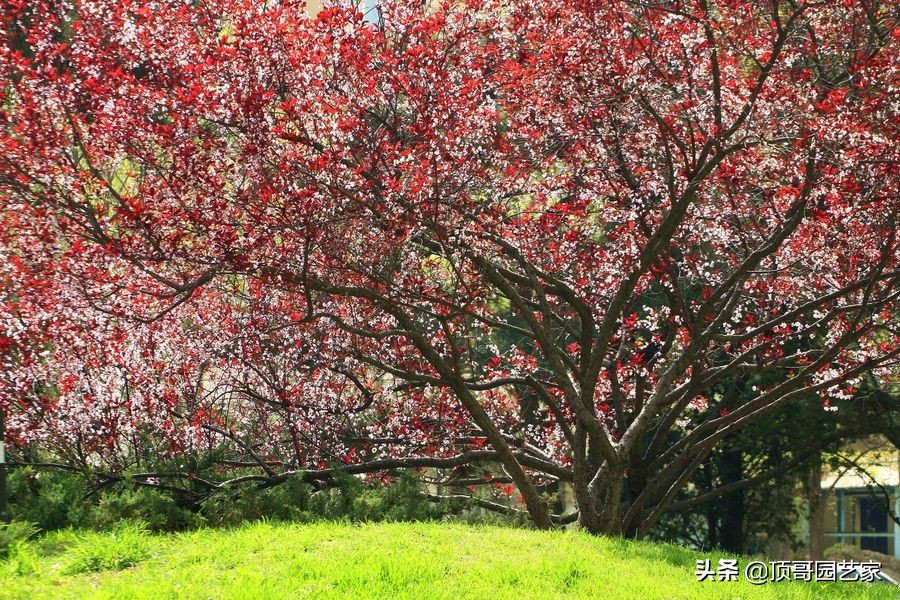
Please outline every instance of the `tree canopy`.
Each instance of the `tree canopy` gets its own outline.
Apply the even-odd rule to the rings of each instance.
[[[357,4],[337,1],[310,18],[302,2],[80,0],[4,1],[0,17],[0,291],[1,401],[12,443],[49,448],[69,467],[132,475],[151,486],[183,477],[216,490],[226,467],[244,469],[228,483],[275,484],[292,475],[325,484],[338,472],[381,473],[400,468],[428,468],[451,491],[482,485],[519,496],[536,526],[576,519],[591,531],[645,536],[723,437],[792,402],[829,403],[852,394],[861,375],[895,378],[898,353],[898,284],[897,13],[893,3],[737,0],[524,2],[391,0],[380,3],[380,23],[364,20]],[[180,457],[194,451],[213,455],[203,471],[142,472],[141,455]],[[573,487],[577,512],[551,516],[544,497],[554,484]],[[773,368],[785,375],[733,398],[728,391]]]

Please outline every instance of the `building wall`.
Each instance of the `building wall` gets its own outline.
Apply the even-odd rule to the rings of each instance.
[[[884,438],[873,436],[850,444],[841,451],[841,467],[823,470],[818,486],[819,494],[813,491],[815,481],[810,480],[808,506],[808,538],[811,558],[819,560],[826,549],[839,543],[900,558],[900,526],[892,520],[885,504],[889,505],[895,516],[900,513],[900,451]],[[888,495],[887,502],[883,495],[885,491]]]

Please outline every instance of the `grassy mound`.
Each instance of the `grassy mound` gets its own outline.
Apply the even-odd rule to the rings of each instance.
[[[842,583],[819,584],[778,582],[755,586],[747,582],[697,582],[694,573],[697,558],[711,558],[714,564],[722,555],[701,555],[677,546],[598,538],[576,532],[539,532],[507,528],[436,524],[384,524],[358,525],[329,523],[309,525],[258,523],[231,530],[203,530],[175,535],[152,536],[135,526],[125,526],[108,533],[62,531],[17,545],[0,565],[0,598],[223,598],[258,599],[297,598],[407,598],[426,599],[487,598],[491,600],[534,598],[772,598],[897,598],[897,590],[889,586]]]

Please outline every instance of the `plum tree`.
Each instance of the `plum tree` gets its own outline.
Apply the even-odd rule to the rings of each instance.
[[[2,402],[12,443],[49,448],[65,466],[162,487],[183,478],[209,490],[242,483],[273,485],[292,476],[327,485],[337,473],[377,473],[426,468],[434,483],[465,495],[481,485],[517,497],[539,528],[576,519],[591,532],[645,536],[721,439],[789,403],[849,396],[862,374],[895,377],[898,345],[897,145],[897,14],[890,3],[776,0],[592,1],[382,1],[379,24],[364,20],[358,4],[338,0],[311,18],[300,1],[4,0],[0,18],[0,137],[0,249]],[[777,383],[742,394],[736,405],[726,391],[765,369],[781,369]],[[547,490],[570,485],[577,510],[550,515]],[[154,455],[189,466],[163,471],[143,468]],[[520,509],[482,498],[480,503],[498,510]]]

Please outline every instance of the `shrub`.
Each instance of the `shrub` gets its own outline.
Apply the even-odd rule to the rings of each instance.
[[[339,476],[331,488],[318,491],[298,477],[291,478],[277,486],[266,488],[245,485],[238,488],[220,490],[198,505],[185,501],[188,496],[169,491],[145,487],[126,480],[94,491],[85,476],[69,472],[35,471],[29,467],[14,469],[10,477],[10,512],[13,519],[35,523],[42,531],[58,531],[66,528],[106,530],[123,521],[139,521],[151,532],[188,530],[204,526],[225,527],[262,519],[302,522],[322,520],[348,520],[356,522],[383,521],[462,520],[470,522],[507,522],[510,518],[486,513],[481,510],[468,511],[463,500],[432,502],[422,497],[423,485],[413,474],[403,473],[391,483],[374,483],[349,475]]]
[[[40,529],[47,532],[72,526],[84,526],[87,522],[92,506],[88,498],[89,490],[82,475],[74,473],[55,471],[37,471],[30,467],[12,469],[8,476],[9,510],[12,519],[33,523]]]
[[[244,487],[237,489],[227,489],[208,498],[202,505],[201,513],[205,522],[213,526],[235,526],[247,521],[265,519],[303,521],[313,520],[315,516],[309,512],[310,500],[312,488],[298,478],[292,478],[275,487],[262,489],[254,487]]]
[[[14,545],[31,537],[36,534],[38,530],[36,526],[32,523],[21,521],[13,521],[9,523],[0,523],[0,558],[4,558],[8,556],[10,550]]]
[[[205,524],[203,517],[195,512],[179,506],[176,500],[168,493],[154,489],[126,484],[117,490],[111,490],[101,495],[98,503],[92,507],[85,525],[98,529],[107,529],[122,521],[140,521],[151,531],[176,531],[198,527]]]

